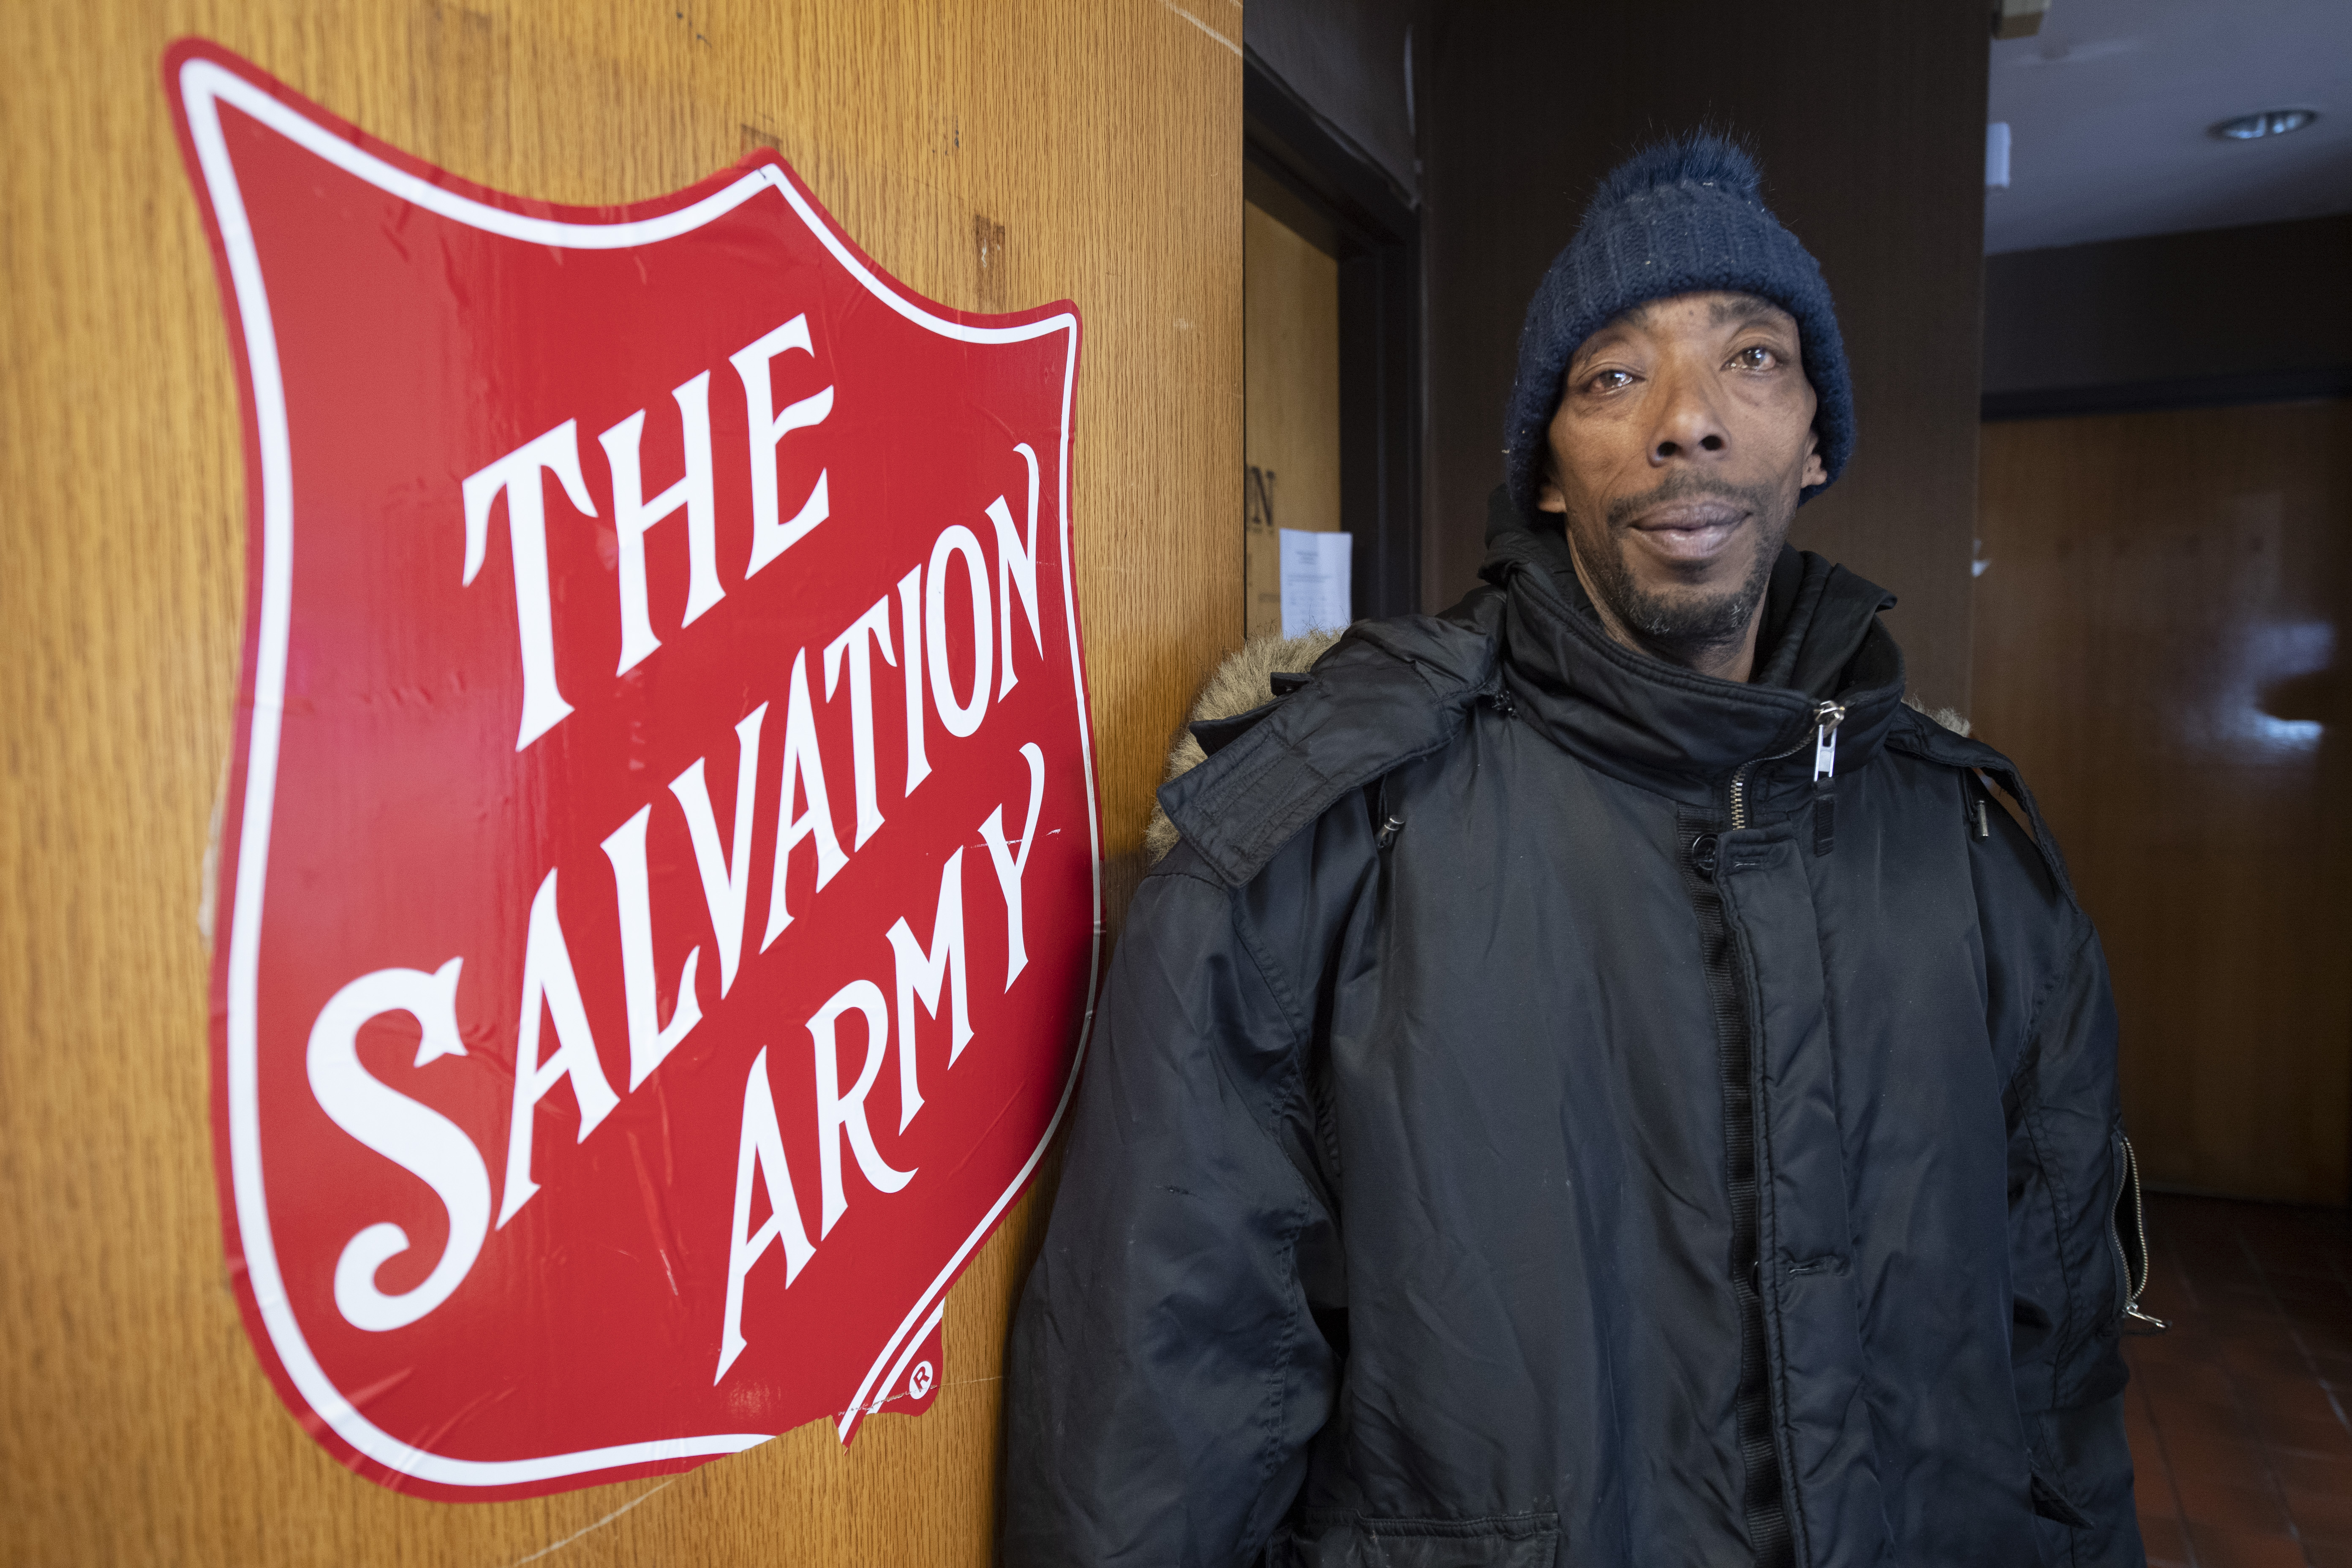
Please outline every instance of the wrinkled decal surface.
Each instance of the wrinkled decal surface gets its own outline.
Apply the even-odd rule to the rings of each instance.
[[[1068,304],[986,319],[932,306],[890,279],[838,231],[788,168],[764,154],[674,196],[619,209],[561,208],[485,191],[381,145],[218,49],[188,42],[164,62],[184,153],[211,230],[245,405],[248,487],[247,616],[213,980],[214,1135],[229,1258],[251,1340],[289,1407],[343,1463],[384,1484],[451,1500],[530,1495],[691,1466],[822,1416],[847,1441],[865,1415],[921,1409],[937,1394],[943,1295],[1030,1175],[1067,1097],[1095,986],[1097,827],[1070,547],[1068,460],[1080,323]]]

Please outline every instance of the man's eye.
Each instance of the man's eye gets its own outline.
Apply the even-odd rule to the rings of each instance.
[[[1741,369],[1762,370],[1772,368],[1779,363],[1778,355],[1770,347],[1763,345],[1751,345],[1737,352],[1733,357],[1733,363]]]
[[[1588,389],[1598,392],[1614,391],[1631,384],[1633,377],[1628,372],[1612,369],[1600,372],[1588,380]]]

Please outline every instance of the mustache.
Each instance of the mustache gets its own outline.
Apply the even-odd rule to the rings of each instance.
[[[1700,499],[1720,500],[1759,516],[1770,516],[1776,497],[1768,486],[1741,487],[1705,479],[1685,470],[1673,475],[1646,493],[1617,499],[1607,509],[1606,522],[1611,529],[1622,528],[1644,512],[1662,504]]]

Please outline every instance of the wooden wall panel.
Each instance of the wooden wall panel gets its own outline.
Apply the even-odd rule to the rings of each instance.
[[[2352,403],[2329,402],[1991,424],[1984,427],[1982,551],[1976,609],[1976,732],[2018,762],[2059,842],[2110,959],[2121,1026],[2124,1110],[2147,1178],[2160,1184],[2250,1197],[2343,1205],[2352,1167],[2352,836],[2342,807],[2352,776],[2352,687],[2342,674],[2352,590]]]
[[[243,574],[241,431],[211,262],[167,119],[158,57],[175,36],[211,37],[389,142],[488,185],[565,203],[631,202],[675,189],[762,144],[779,149],[865,248],[916,289],[963,309],[1013,309],[1069,297],[1085,315],[1073,506],[1115,914],[1134,885],[1142,825],[1168,737],[1199,678],[1240,633],[1241,303],[1240,8],[1230,0],[955,4],[946,0],[675,0],[447,5],[375,0],[315,5],[98,0],[16,14],[0,67],[0,123],[16,163],[0,190],[0,1558],[29,1563],[984,1563],[993,1525],[1000,1344],[1041,1208],[1024,1202],[948,1300],[944,1392],[923,1417],[871,1420],[847,1453],[821,1424],[685,1475],[510,1504],[447,1505],[398,1497],[334,1465],[278,1403],[245,1341],[226,1277],[208,1145],[205,957],[195,929],[199,859],[230,733]]]

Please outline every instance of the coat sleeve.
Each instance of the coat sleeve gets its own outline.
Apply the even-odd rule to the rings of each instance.
[[[2000,823],[2021,873],[2009,891],[2007,916],[2028,931],[1991,944],[2011,947],[2024,1025],[2004,1104],[2008,1119],[2011,1261],[2014,1298],[2013,1372],[2032,1459],[2033,1500],[2051,1562],[2085,1568],[2142,1563],[2124,1418],[2125,1370],[2119,1337],[2129,1289],[2115,1225],[2122,1173],[2122,1140],[2116,1071],[2117,1030],[2106,965],[2096,936],[2075,903],[2054,850],[2039,851],[2004,817]]]
[[[1299,1064],[1307,1016],[1235,897],[1213,880],[1179,869],[1152,875],[1139,892],[1108,980],[1052,1216],[1016,1314],[1007,1361],[1003,1560],[1008,1565],[1221,1565],[1251,1563],[1288,1509],[1305,1470],[1306,1447],[1329,1411],[1338,1360],[1316,1327],[1299,1272],[1300,1250],[1328,1248],[1333,1220],[1297,1130],[1304,1100]]]

